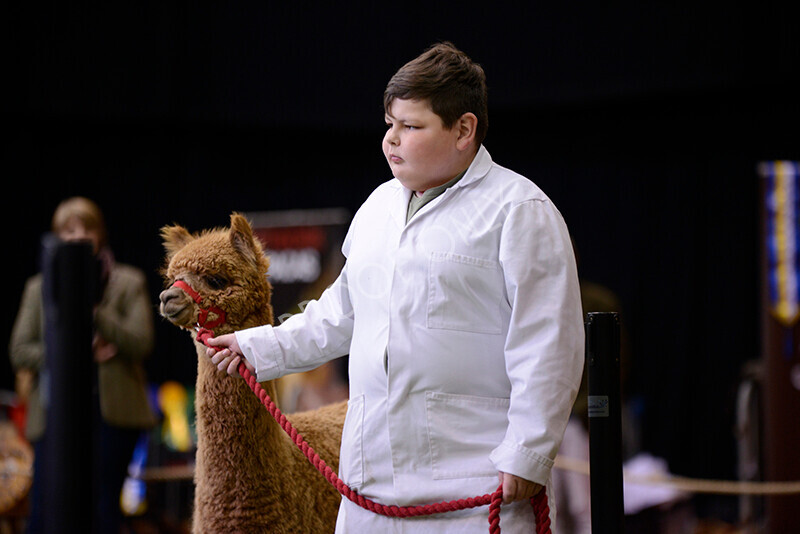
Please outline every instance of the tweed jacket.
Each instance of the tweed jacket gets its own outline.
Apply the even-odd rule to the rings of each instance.
[[[94,321],[96,333],[117,346],[118,352],[114,357],[97,365],[99,395],[102,417],[111,425],[129,428],[146,428],[155,424],[155,417],[148,400],[143,362],[152,352],[154,341],[153,315],[144,275],[139,269],[125,264],[116,264],[111,271],[107,285],[95,313]],[[42,290],[43,276],[38,274],[28,279],[24,289],[18,314],[12,331],[9,348],[10,360],[15,371],[28,370],[33,373],[33,385],[28,402],[28,416],[25,436],[32,441],[40,439],[44,433],[46,424],[46,397],[41,380],[45,354]]]

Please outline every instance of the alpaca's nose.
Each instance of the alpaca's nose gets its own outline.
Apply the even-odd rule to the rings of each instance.
[[[176,292],[171,288],[166,290],[165,290],[160,293],[159,298],[160,302],[164,305],[171,299],[177,297]]]
[[[168,288],[160,293],[159,297],[161,314],[168,318],[174,319],[184,311],[187,303],[181,298],[186,294],[178,288]]]

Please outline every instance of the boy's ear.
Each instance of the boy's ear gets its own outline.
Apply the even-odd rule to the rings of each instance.
[[[457,147],[460,150],[465,150],[471,147],[475,139],[478,120],[475,114],[470,112],[466,112],[458,120],[455,126],[458,130]]]

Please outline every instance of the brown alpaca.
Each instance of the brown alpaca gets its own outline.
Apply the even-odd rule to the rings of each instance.
[[[167,253],[167,263],[163,272],[168,288],[160,294],[162,315],[176,325],[192,332],[198,357],[196,405],[197,444],[193,533],[314,533],[333,532],[340,498],[339,494],[311,464],[269,414],[243,380],[218,371],[205,354],[205,347],[197,341],[195,331],[201,308],[217,307],[226,313],[225,323],[213,329],[216,335],[265,324],[272,323],[271,288],[267,275],[269,263],[247,220],[242,215],[232,214],[230,229],[215,229],[192,235],[181,226],[163,227],[161,233]],[[346,401],[315,410],[287,416],[295,427],[334,471],[338,470],[339,452]],[[200,306],[182,289],[171,285],[180,279],[203,297]],[[275,400],[275,385],[268,381],[261,386]],[[212,310],[208,320],[217,319]]]

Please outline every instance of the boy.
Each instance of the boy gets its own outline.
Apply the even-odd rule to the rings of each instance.
[[[260,381],[310,369],[332,359],[349,353],[350,398],[341,447],[340,476],[351,488],[380,503],[408,506],[493,493],[501,481],[505,500],[501,516],[503,532],[530,532],[534,521],[528,499],[546,485],[580,383],[584,337],[577,274],[568,232],[559,212],[533,182],[493,163],[482,143],[487,129],[487,104],[484,71],[448,42],[436,45],[401,68],[389,82],[384,97],[387,130],[382,148],[395,178],[379,186],[356,213],[342,247],[347,261],[337,281],[316,301],[278,327],[266,326],[218,337],[207,352],[218,368],[236,376],[241,356]],[[379,517],[343,498],[336,532],[487,532],[488,507],[410,519]],[[554,521],[554,499],[550,498],[551,517]]]

